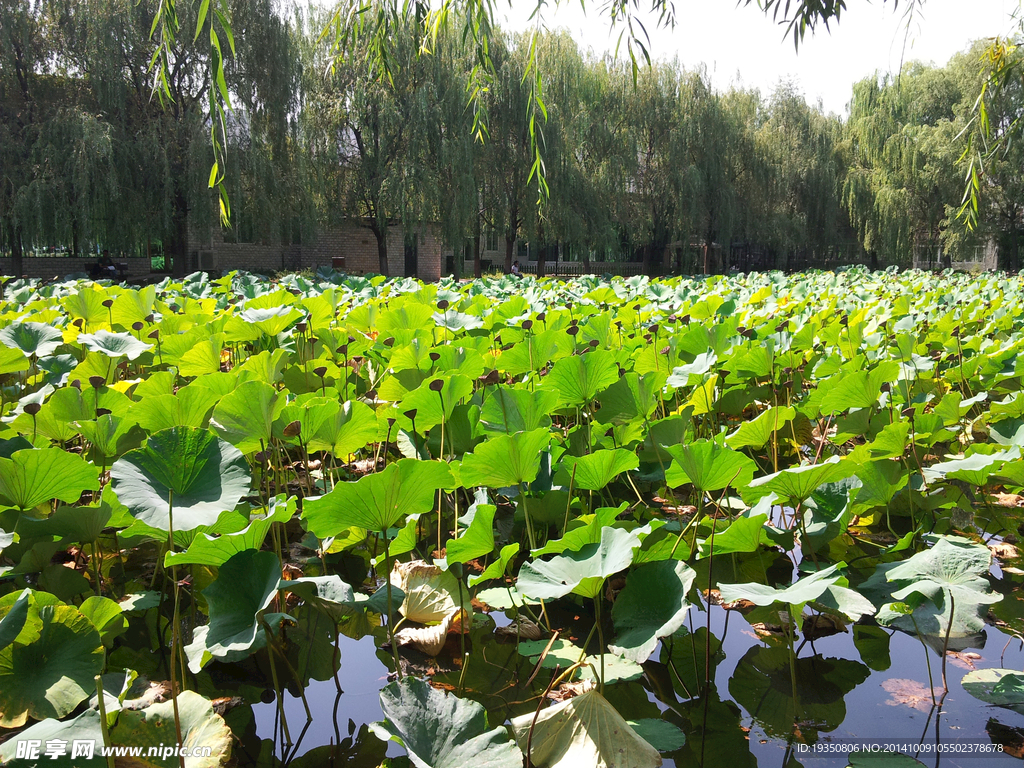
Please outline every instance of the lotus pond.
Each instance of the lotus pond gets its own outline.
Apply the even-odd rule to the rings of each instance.
[[[756,274],[709,278],[540,280],[511,277],[433,284],[323,272],[271,280],[237,272],[213,281],[202,274],[140,288],[85,281],[6,281],[0,298],[0,763],[15,765],[108,765],[98,745],[209,747],[209,755],[135,756],[137,765],[422,767],[881,766],[1006,764],[1024,755],[1024,571],[1016,544],[1024,518],[1024,281],[1020,277],[853,271],[837,273]],[[44,752],[80,740],[97,744],[92,758]],[[846,753],[860,742],[900,754]]]

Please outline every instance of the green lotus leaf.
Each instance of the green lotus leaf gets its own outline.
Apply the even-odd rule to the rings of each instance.
[[[999,473],[1007,463],[1021,458],[1021,449],[1016,445],[990,454],[978,452],[964,458],[950,460],[923,467],[925,482],[932,483],[943,480],[958,480],[979,486],[986,485],[990,476]]]
[[[691,385],[691,376],[699,377],[693,381],[700,382],[702,377],[711,371],[717,362],[717,356],[712,350],[697,354],[692,362],[673,368],[672,374],[667,379],[667,386],[678,388],[686,387]]]
[[[454,482],[447,464],[442,462],[401,459],[379,472],[368,475],[354,482],[339,483],[328,495],[304,501],[302,516],[309,531],[321,538],[335,536],[353,526],[376,531],[385,531],[395,525],[404,515],[425,513],[433,509],[438,489],[452,486]]]
[[[77,342],[90,351],[99,353],[111,358],[125,357],[129,360],[134,360],[144,353],[154,348],[154,345],[145,343],[128,333],[112,333],[102,329],[93,334],[87,333],[79,333]]]
[[[208,431],[186,427],[176,427],[153,434],[144,447],[127,453],[111,467],[112,489],[132,515],[153,528],[164,531],[169,530],[171,510],[175,531],[188,531],[202,525],[212,525],[223,511],[233,509],[249,490],[251,481],[248,465],[240,451]]]
[[[1024,715],[1024,674],[1016,670],[1006,669],[978,669],[968,672],[961,680],[961,685],[966,692],[985,703],[1010,709]]]
[[[314,607],[338,621],[354,614],[369,611],[376,613],[387,613],[386,586],[379,588],[377,592],[370,596],[355,592],[349,584],[336,575],[316,577],[306,577],[290,580],[282,580],[279,585],[280,590],[292,592]],[[392,590],[392,600],[400,604],[405,598],[404,592],[393,585]]]
[[[667,720],[651,718],[627,721],[631,728],[644,740],[660,752],[673,752],[683,747],[686,743],[685,733],[677,726]]]
[[[189,666],[194,672],[198,672],[206,655],[197,651],[203,650],[214,658],[224,658],[231,654],[244,654],[253,649],[258,637],[263,634],[263,615],[277,593],[281,576],[281,564],[274,552],[246,550],[234,555],[220,567],[216,579],[202,591],[209,608],[208,631],[201,637],[197,635],[187,652],[191,660]]]
[[[554,599],[573,593],[592,598],[600,594],[606,578],[628,567],[632,562],[635,549],[640,546],[640,540],[635,534],[621,529],[604,528],[599,543],[586,545],[578,551],[560,554],[547,561],[538,559],[524,564],[520,570],[517,587],[525,595],[539,599]]]
[[[26,588],[17,597],[13,604],[0,619],[0,651],[12,644],[21,633],[25,625],[28,615],[30,599],[32,593],[31,589]]]
[[[634,372],[628,372],[597,396],[601,406],[594,418],[601,424],[626,424],[644,420],[651,416],[659,403],[660,385],[664,379],[652,373],[648,373],[641,376]]]
[[[900,587],[892,592],[892,599],[899,601],[905,600],[916,593],[940,607],[948,597],[966,609],[979,610],[981,606],[995,603],[1002,600],[1002,595],[991,591],[989,583],[986,578],[991,562],[991,553],[987,547],[964,538],[952,536],[941,536],[930,549],[917,553],[886,572],[886,579]]]
[[[215,712],[210,701],[197,693],[186,690],[177,695],[177,704],[182,746],[191,751],[201,747],[209,748],[210,756],[201,756],[204,752],[185,758],[185,768],[218,768],[229,762],[234,741],[231,731],[222,717]],[[117,724],[111,731],[111,741],[116,745],[139,746],[145,750],[154,745],[177,745],[177,734],[173,701],[167,700],[138,711],[125,709],[119,716]],[[159,757],[147,757],[145,765],[163,768],[175,768],[180,765],[178,756]]]
[[[193,384],[179,389],[175,394],[159,395],[146,397],[132,407],[129,416],[148,432],[153,433],[177,427],[206,428],[212,410],[220,398],[216,393],[205,387]]]
[[[39,590],[28,589],[21,592],[12,592],[0,598],[0,618],[5,618],[20,604],[18,611],[14,613],[10,630],[20,624],[20,629],[14,636],[13,641],[19,645],[27,645],[38,639],[42,628],[42,620],[39,613],[43,607],[60,605],[60,601],[53,594]],[[19,619],[17,613],[25,609],[24,617]],[[27,606],[25,595],[28,591]]]
[[[78,456],[54,447],[40,449],[15,451],[9,459],[0,458],[0,503],[24,510],[29,510],[52,499],[68,502],[77,502],[84,491],[99,489],[99,469],[89,464]]]
[[[587,406],[596,398],[598,394],[613,384],[618,378],[618,372],[613,354],[609,351],[600,349],[590,353],[566,357],[557,361],[544,379],[540,388],[557,393],[560,405],[573,406]]]
[[[5,346],[0,348],[0,375],[4,375],[28,370],[30,366],[29,361],[25,355],[17,348],[10,348]],[[59,386],[64,381],[47,381],[55,386]],[[77,360],[72,358],[73,364],[77,364]],[[42,362],[39,367],[43,367]]]
[[[84,600],[79,607],[80,611],[93,625],[99,633],[103,645],[108,649],[112,647],[113,641],[117,636],[127,631],[128,625],[127,619],[123,615],[121,605],[108,598],[94,595]]]
[[[749,482],[748,487],[753,492],[749,495],[759,498],[773,492],[781,498],[797,503],[804,501],[812,495],[814,491],[822,485],[836,481],[854,474],[858,466],[843,461],[839,456],[834,456],[824,462],[785,469],[775,473],[753,479]],[[745,499],[748,494],[744,493]]]
[[[469,587],[472,587],[481,582],[492,579],[498,579],[504,577],[508,564],[515,558],[519,551],[520,547],[519,542],[515,542],[502,547],[497,558],[486,567],[483,572],[477,575],[471,575],[468,580]]]
[[[494,610],[505,611],[514,608],[520,608],[525,605],[539,605],[541,601],[527,596],[519,592],[513,585],[492,587],[478,591],[476,595],[476,599]]]
[[[762,544],[766,544],[770,542],[765,526],[768,518],[766,514],[741,516],[729,521],[722,521],[706,517],[701,523],[716,526],[713,548],[713,555],[756,552]],[[709,536],[698,541],[698,558],[703,559],[712,556],[712,540]]]
[[[223,348],[223,334],[219,334],[213,337],[201,340],[181,355],[179,363],[179,372],[182,376],[191,377],[197,377],[206,374],[220,372],[221,356]]]
[[[492,505],[479,504],[475,506],[475,514],[472,521],[458,538],[447,541],[445,558],[448,563],[464,563],[491,553],[495,546],[494,538],[493,523],[496,507]]]
[[[334,399],[324,398],[318,391],[304,394],[283,408],[274,424],[273,436],[286,442],[296,443],[300,440],[305,443],[317,433],[325,422],[329,421],[341,409],[341,403]],[[285,428],[298,421],[300,428],[298,435],[285,435]]]
[[[406,749],[411,763],[418,768],[522,768],[522,755],[501,725],[489,731],[487,712],[481,704],[432,688],[429,683],[407,676],[403,681],[389,684],[380,691],[380,703],[385,720],[370,725],[371,731],[383,741],[393,740]]]
[[[73,606],[47,605],[37,610],[41,626],[38,638],[26,645],[12,644],[0,651],[0,728],[20,727],[29,719],[61,718],[73,711],[94,690],[94,676],[102,671],[104,660],[104,649],[97,631],[89,620]]]
[[[221,566],[233,556],[246,550],[260,550],[274,523],[286,523],[294,516],[297,506],[295,497],[290,497],[285,501],[283,494],[272,500],[267,515],[255,518],[241,531],[217,535],[201,533],[195,537],[184,552],[166,551],[164,558],[164,566],[194,564],[212,566]]]
[[[702,440],[690,444],[678,446],[664,446],[673,458],[671,466],[666,470],[665,477],[668,484],[674,487],[691,484],[700,491],[705,492],[721,490],[727,487],[741,488],[747,485],[753,476],[756,466],[750,458],[737,451],[714,442]]]
[[[488,433],[511,435],[520,432],[530,432],[540,429],[548,430],[551,423],[550,413],[556,408],[558,401],[558,394],[552,391],[540,390],[534,392],[506,387],[498,387],[488,393],[481,410],[481,424]]]
[[[599,508],[591,515],[583,515],[569,522],[571,527],[562,538],[548,541],[544,546],[530,552],[533,558],[548,554],[560,554],[566,550],[577,551],[586,545],[600,542],[603,530],[613,525],[617,517],[625,511],[629,504],[624,503],[617,507],[605,507]]]
[[[32,322],[18,322],[0,329],[0,342],[8,348],[20,350],[25,358],[33,356],[39,358],[49,356],[63,343],[63,336],[60,330],[47,324]]]
[[[854,408],[866,408],[876,405],[881,391],[883,381],[895,379],[895,375],[890,378],[892,371],[885,368],[876,368],[870,372],[866,371],[857,371],[846,375],[835,381],[831,380],[819,385],[826,389],[826,394],[821,403],[821,413],[825,415],[834,414]]]
[[[451,418],[454,408],[473,393],[473,382],[466,376],[457,374],[449,377],[435,377],[424,382],[402,399],[401,404],[399,421],[403,429],[412,430],[412,420],[403,415],[407,411],[416,410],[415,425],[416,431],[422,434],[431,428]],[[434,391],[431,387],[437,381],[441,381],[441,392]]]
[[[273,425],[285,406],[285,399],[271,385],[258,381],[249,381],[240,385],[217,403],[210,420],[210,428],[222,438],[247,455],[270,445]]]
[[[598,676],[603,672],[605,683],[625,682],[643,677],[643,667],[635,661],[614,653],[605,653],[603,659],[598,655],[585,655],[582,648],[568,640],[558,639],[549,645],[549,640],[543,639],[534,641],[519,641],[517,648],[519,654],[528,657],[531,664],[535,666],[539,663],[542,668],[564,670],[582,660],[585,664],[573,673],[573,679],[596,681]]]
[[[107,293],[98,286],[87,286],[64,297],[60,302],[72,320],[82,320],[82,330],[89,332],[98,329],[107,324],[110,318],[110,313],[107,308],[103,306]]]
[[[772,436],[795,418],[796,414],[795,408],[784,406],[782,407],[771,407],[752,420],[744,422],[733,432],[727,436],[725,442],[731,448],[738,449],[746,447],[755,448],[761,448],[771,440]]]
[[[109,414],[102,414],[94,421],[82,421],[78,424],[81,434],[89,443],[88,457],[93,463],[105,466],[128,451],[138,448],[146,438],[146,432],[139,425],[128,419]]]
[[[462,484],[468,488],[479,487],[502,488],[532,483],[537,477],[542,457],[552,437],[546,428],[532,431],[491,437],[476,447],[474,451],[463,458],[460,473]]]
[[[690,607],[687,597],[697,573],[684,563],[666,560],[644,565],[634,570],[627,576],[625,588],[619,593],[613,606],[612,618],[617,634],[616,640],[608,645],[610,650],[638,663],[644,663],[654,651],[660,638],[668,637],[682,626]]]
[[[846,563],[839,563],[815,572],[800,579],[788,587],[779,589],[758,583],[730,584],[720,582],[719,586],[722,602],[729,603],[739,600],[748,600],[758,606],[766,607],[778,603],[793,606],[801,606],[811,601],[819,599],[832,585],[845,587],[849,585],[839,569]]]
[[[623,449],[599,450],[593,453],[579,457],[564,457],[562,469],[555,481],[563,480],[566,486],[573,477],[575,487],[585,490],[601,490],[623,472],[638,469],[639,462],[635,452]]]
[[[42,768],[47,765],[56,768],[105,768],[107,764],[106,758],[102,757],[97,747],[103,743],[103,734],[99,712],[94,709],[87,709],[76,717],[63,721],[51,718],[45,719],[18,733],[16,738],[11,738],[0,745],[0,762],[7,768]],[[36,759],[17,758],[18,741],[36,741],[40,746],[40,757]],[[79,754],[72,760],[72,746],[75,741],[88,741],[94,744],[93,756],[88,759]],[[58,740],[65,743],[67,748],[63,754],[53,758],[46,756],[45,747],[50,740]]]
[[[148,285],[137,290],[133,289],[125,289],[115,298],[111,310],[113,322],[127,329],[137,322],[146,322],[146,318],[153,313],[156,297],[156,285]]]
[[[542,709],[538,715],[531,712],[511,719],[511,728],[521,749],[525,752],[529,746],[531,764],[537,768],[573,768],[577,766],[592,766],[596,768],[616,768],[623,765],[632,768],[655,768],[663,763],[656,749],[639,736],[604,697],[595,689],[558,704]]]
[[[377,419],[372,409],[360,401],[347,401],[323,422],[308,443],[308,449],[314,451],[327,451],[337,458],[347,460],[350,455],[356,453],[378,437]]]
[[[237,315],[247,324],[253,326],[266,336],[275,337],[296,321],[303,317],[303,312],[292,306],[280,306],[268,308],[251,308],[240,311]]]

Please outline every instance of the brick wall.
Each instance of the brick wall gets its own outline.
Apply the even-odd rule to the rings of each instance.
[[[353,274],[380,273],[376,239],[370,230],[355,223],[319,231],[314,242],[298,245],[224,242],[221,230],[214,231],[205,243],[194,237],[190,238],[189,253],[209,254],[214,269],[226,272],[235,269],[258,271],[314,270],[323,266],[330,267],[338,260],[338,270]],[[427,225],[413,229],[417,236],[416,276],[425,281],[436,281],[441,275],[443,245],[432,227]],[[390,276],[405,276],[405,238],[402,226],[394,225],[388,231],[388,265]],[[190,271],[199,267],[190,264]]]
[[[221,230],[216,230],[204,241],[191,234],[189,242],[190,261],[186,272],[208,267],[212,270],[226,272],[236,269],[265,272],[316,269],[322,266],[332,266],[335,259],[339,259],[338,269],[352,274],[380,273],[376,241],[370,230],[353,223],[320,231],[314,242],[300,245],[225,242]],[[428,283],[440,279],[445,249],[434,228],[425,224],[414,229],[417,236],[416,276]],[[76,273],[88,273],[97,258],[42,257],[23,259],[23,273],[30,278],[50,279]],[[394,225],[388,231],[388,265],[390,275],[400,277],[405,275],[405,236],[401,226]],[[118,260],[127,264],[129,277],[149,275],[151,271],[148,257]],[[0,275],[10,275],[13,271],[12,258],[0,258]]]

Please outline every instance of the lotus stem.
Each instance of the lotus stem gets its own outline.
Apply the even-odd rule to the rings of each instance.
[[[464,647],[463,645],[462,660],[462,669],[460,673],[458,688],[458,694],[462,695],[464,691],[464,680],[470,659],[470,654],[464,651]]]
[[[278,703],[278,708],[281,720],[282,728],[286,744],[290,745],[293,743],[288,729],[282,691],[279,682],[273,650],[273,639],[269,627],[265,621],[261,621],[266,637],[267,647],[273,684]]]
[[[460,640],[460,650],[464,659],[467,658],[465,643],[465,628],[463,627],[464,613],[463,602],[464,604],[463,592],[462,573],[460,573],[458,578],[459,596],[459,618],[460,624],[459,628]],[[460,681],[460,689],[461,687],[461,679]]]
[[[396,668],[397,678],[400,682],[403,678],[397,644],[395,640],[394,614],[392,588],[390,577],[392,565],[391,564],[389,541],[386,530],[382,530],[382,534],[384,541],[386,573],[385,571],[386,585],[386,591],[388,615],[388,625],[389,637],[394,661]]]
[[[313,719],[311,713],[304,691],[304,687],[302,684],[302,680],[284,653],[273,640],[271,636],[267,638],[271,643],[271,648],[278,653],[298,685],[300,693],[300,698],[303,704],[307,718],[307,722]],[[310,651],[313,648],[311,644]]]
[[[176,564],[172,563],[172,578],[174,599],[171,652],[169,663],[173,712],[174,716],[177,745],[180,749],[183,742],[178,704],[178,691],[176,666],[179,662],[178,655],[178,647],[180,642],[179,629],[180,616],[179,599],[179,589]],[[168,494],[168,552],[173,552],[174,546],[173,511],[173,489]],[[179,768],[185,768],[185,759],[179,750]]]
[[[98,540],[94,540],[92,543],[92,554],[91,558],[93,567],[94,577],[94,587],[96,596],[100,596],[102,591],[101,584],[101,567],[98,561]]]
[[[944,639],[942,665],[941,670],[944,694],[948,692],[948,688],[946,674],[946,668],[948,652],[948,647],[951,630],[955,614],[955,601],[951,590],[947,590],[950,602],[950,618],[946,630]]]
[[[934,686],[929,654],[927,645],[925,643],[913,615],[912,611],[908,614],[915,629],[915,632],[925,652],[926,665],[929,681],[929,691],[934,705],[937,704],[934,693]],[[943,662],[946,662],[944,657]]]
[[[107,721],[104,692],[101,675],[97,674],[94,678],[97,690],[98,698],[98,705],[101,721],[101,727],[103,742],[107,752],[107,762],[108,768],[115,768],[115,759],[110,749],[111,743],[109,732],[109,727]]]
[[[602,622],[602,597],[599,595],[594,598],[596,611],[596,627],[598,636],[600,660],[600,671],[599,692],[603,694],[604,690],[605,678],[604,648],[605,650]]]
[[[564,536],[567,530],[567,529],[572,501],[572,495],[578,463],[573,463],[573,464],[568,491],[568,500],[563,524],[562,535]]]
[[[520,498],[522,499],[523,508],[530,545],[532,550],[537,548],[531,519],[529,513],[527,503],[525,489],[521,480],[518,484],[520,494]]]

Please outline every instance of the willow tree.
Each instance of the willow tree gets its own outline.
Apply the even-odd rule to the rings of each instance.
[[[7,246],[13,257],[15,274],[21,274],[26,225],[20,211],[26,179],[30,178],[30,153],[41,121],[45,120],[36,93],[42,86],[43,67],[49,46],[41,19],[41,10],[36,3],[0,2],[0,247]]]
[[[752,237],[776,252],[778,268],[788,267],[787,255],[795,249],[808,248],[820,253],[837,244],[849,225],[842,210],[840,197],[843,171],[837,151],[842,125],[837,117],[824,115],[819,108],[811,107],[791,83],[781,83],[770,96],[755,129],[756,154],[761,164],[756,193],[759,202]]]
[[[532,198],[529,185],[533,160],[531,144],[530,115],[526,107],[530,86],[526,80],[529,55],[529,42],[526,38],[493,33],[490,48],[490,58],[494,73],[485,93],[481,94],[488,116],[486,137],[482,137],[482,165],[486,169],[483,185],[483,198],[487,221],[492,229],[502,234],[504,243],[504,266],[506,273],[511,270],[516,244],[531,213]]]
[[[31,224],[36,239],[77,243],[84,239],[110,248],[128,248],[146,239],[162,240],[178,274],[185,271],[190,224],[196,232],[208,232],[214,218],[208,183],[210,168],[208,93],[209,62],[191,43],[199,20],[186,5],[181,8],[182,34],[170,52],[167,84],[169,96],[164,110],[152,98],[150,62],[156,49],[148,34],[159,4],[156,0],[56,0],[43,4],[28,4],[33,22],[46,33],[45,47],[29,67],[15,66],[30,90],[22,99],[33,105],[31,128],[21,129],[19,149],[31,162],[14,208],[16,227]],[[271,133],[279,132],[294,102],[287,28],[269,0],[238,1],[230,8],[235,28],[241,33],[234,60],[226,68],[225,88],[237,98],[236,111],[229,114],[233,143],[240,152],[262,143],[273,145]]]
[[[418,56],[424,41],[421,28],[411,21],[392,27],[386,54],[390,63],[390,81],[381,81],[362,55],[338,62],[325,78],[319,76],[323,69],[314,70],[307,101],[306,132],[311,151],[319,168],[320,185],[334,186],[340,210],[356,217],[375,237],[381,274],[388,275],[388,230],[393,224],[414,225],[433,217],[437,186],[437,158],[442,114],[437,87],[445,81],[445,58]]]
[[[744,221],[743,190],[754,188],[759,167],[752,132],[748,127],[749,97],[742,92],[720,95],[712,89],[705,72],[692,73],[681,84],[681,134],[686,160],[684,172],[689,190],[683,198],[687,206],[681,213],[681,220],[689,223],[689,229],[700,238],[703,244],[703,272],[716,273],[726,270],[725,250],[734,235],[742,231]]]
[[[947,70],[910,63],[897,80],[890,77],[865,79],[855,85],[843,150],[847,169],[843,192],[846,207],[867,251],[874,262],[880,256],[897,263],[907,263],[912,260],[915,243],[937,243],[942,239],[948,218],[947,205],[957,200],[958,172],[950,152],[934,141],[935,131],[949,132],[948,126],[957,119],[955,108],[965,96]]]

